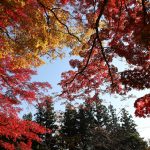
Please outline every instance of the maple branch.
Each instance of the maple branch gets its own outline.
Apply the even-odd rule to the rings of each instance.
[[[43,3],[39,2],[38,2],[42,7],[44,10],[45,12],[47,8],[51,13],[52,13],[59,23],[63,25],[66,29],[69,35],[73,36],[75,38],[80,42],[83,42],[78,38],[80,37],[78,37],[71,32],[70,31],[70,30],[67,25],[60,20],[53,10],[53,8],[51,9],[44,5]],[[46,18],[49,17],[49,16],[46,12]]]
[[[82,74],[88,81],[90,84],[90,80],[84,73],[83,71]]]
[[[5,76],[1,74],[2,75],[0,75],[3,80],[10,88],[14,89],[14,87],[10,85],[8,81],[5,77]]]
[[[0,27],[0,30],[5,34],[6,34],[7,37],[14,42],[14,41],[9,34],[10,33],[6,30],[5,30]]]
[[[46,16],[47,22],[48,28],[50,24],[50,18],[47,12],[45,7],[44,6],[44,11]]]
[[[8,79],[6,79],[4,75],[0,75],[3,80],[10,88],[10,90],[7,90],[5,93],[5,97],[12,97],[17,104],[18,102],[18,101],[16,97],[17,96],[12,95],[8,94],[10,95],[7,95],[8,92],[12,92],[12,91],[16,89],[11,85],[9,84]],[[13,93],[11,93],[11,94],[12,94]]]
[[[121,5],[119,10],[119,18],[117,23],[117,28],[116,29],[114,37],[118,34],[119,25],[120,25],[120,18],[122,13],[122,1],[121,1]],[[126,4],[125,5],[126,5]],[[125,6],[126,7],[126,6]]]
[[[93,41],[93,44],[90,50],[89,55],[86,62],[85,66],[78,72],[77,72],[71,81],[65,84],[69,84],[73,82],[76,77],[80,74],[82,74],[87,67],[89,63],[93,50],[94,46],[95,46],[96,38],[96,36]]]
[[[97,38],[100,45],[102,55],[104,59],[104,61],[105,61],[108,68],[108,72],[111,78],[112,85],[114,85],[113,78],[111,71],[110,66],[105,54],[104,49],[102,45],[102,42],[99,36],[99,32],[98,27],[99,29],[99,23],[104,11],[105,7],[107,4],[108,0],[104,0],[104,4],[97,19],[96,22],[95,26],[96,34],[96,38]]]
[[[98,28],[99,26],[99,22],[103,14],[105,7],[107,4],[108,0],[104,0],[104,6],[102,8],[102,10],[101,10],[99,15],[97,19],[95,24],[96,36],[93,41],[93,44],[91,49],[90,50],[90,51],[87,61],[85,65],[80,71],[76,73],[72,80],[70,82],[66,83],[66,85],[72,83],[76,77],[80,74],[82,74],[87,67],[89,63],[93,50],[93,49],[95,45],[95,44],[97,38],[100,45],[102,54],[108,68],[108,71],[111,78],[112,85],[114,85],[113,79],[111,71],[110,66],[105,55],[104,48],[103,48],[101,40],[100,40]]]
[[[52,30],[58,32],[65,34],[69,34],[66,32],[64,32],[60,30],[56,29],[50,29],[52,32]]]
[[[50,10],[53,14],[59,23],[66,27],[68,34],[69,34],[74,37],[80,42],[83,42],[78,38],[80,37],[78,37],[72,33],[70,31],[67,25],[60,20],[57,16],[53,10]]]
[[[70,19],[74,19],[82,21],[86,21],[88,19],[83,19],[81,16],[81,18],[73,16],[68,10],[67,13],[69,13]],[[60,10],[63,11],[65,14],[66,12],[66,11],[62,9]],[[53,9],[53,8],[52,7],[52,9]]]
[[[146,24],[146,18],[147,14],[145,4],[145,0],[142,0],[142,4],[143,14],[144,20],[144,24]]]
[[[95,4],[96,6],[96,1],[95,0],[93,1],[94,13],[96,12],[96,8]]]

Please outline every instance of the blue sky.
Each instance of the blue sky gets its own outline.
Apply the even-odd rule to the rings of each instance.
[[[43,81],[49,82],[52,86],[53,87],[52,92],[60,92],[61,90],[60,86],[57,85],[61,79],[61,73],[65,71],[68,71],[70,68],[69,64],[70,56],[66,56],[66,57],[62,59],[58,59],[52,62],[48,62],[44,65],[38,68],[38,75],[34,76],[33,77],[33,81],[38,81],[45,82]],[[134,109],[133,105],[136,98],[128,98],[125,100],[120,101],[120,99],[123,97],[116,95],[118,97],[114,97],[114,95],[110,95],[108,94],[104,96],[105,101],[104,102],[106,105],[113,104],[113,106],[117,109],[117,113],[119,113],[121,108],[123,108],[125,107],[134,118],[135,121],[138,126],[137,127],[138,130],[142,137],[143,137],[146,139],[150,138],[150,134],[149,136],[150,130],[150,119],[148,118],[140,118],[134,117]],[[119,71],[122,71],[127,67],[125,63],[116,59],[118,60],[114,60],[114,65],[116,65],[119,69]],[[142,96],[147,93],[150,92],[149,90],[139,91],[134,90],[128,94],[132,94],[137,97],[138,97]],[[34,108],[31,106],[24,103],[22,107],[24,108],[24,110],[21,114],[21,115],[28,112],[35,112]],[[64,106],[60,104],[63,101],[59,101],[55,103],[55,110],[64,110]],[[128,96],[127,94],[126,97]]]

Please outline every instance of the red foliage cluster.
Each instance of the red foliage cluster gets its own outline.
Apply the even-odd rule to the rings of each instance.
[[[21,25],[17,27],[21,29],[26,29],[26,27],[30,24],[31,26],[32,22],[32,18],[33,20],[32,15],[30,9],[32,9],[36,11],[36,9],[39,9],[38,4],[35,0],[26,0],[26,2],[21,2],[23,3],[16,1],[18,0],[13,0],[15,1],[2,1],[0,7],[0,8],[4,13],[1,14],[0,19],[0,27],[5,30],[8,26],[11,27],[16,27],[16,24],[20,24]],[[23,24],[23,23],[25,21],[29,23]]]
[[[71,59],[70,64],[73,68],[77,67],[77,71],[69,71],[61,74],[63,79],[60,84],[61,85],[63,89],[63,94],[62,92],[61,97],[67,99],[71,101],[77,99],[82,99],[87,101],[93,101],[93,96],[90,95],[92,94],[97,95],[97,93],[104,92],[114,92],[121,93],[122,89],[121,85],[120,85],[118,80],[119,76],[116,73],[117,69],[113,66],[111,66],[112,70],[112,73],[114,80],[115,87],[113,89],[108,87],[111,85],[107,83],[111,82],[110,81],[110,77],[108,71],[108,69],[104,61],[102,56],[99,52],[98,48],[96,49],[94,49],[94,51],[91,55],[90,61],[86,67],[87,59],[89,58],[85,57],[82,61],[76,60],[72,60]],[[107,86],[107,89],[104,90],[103,85]],[[101,88],[100,89],[100,84],[103,87]],[[86,55],[85,53],[85,56],[88,56],[88,54]]]
[[[122,72],[121,77],[122,82],[125,86],[126,84],[126,87],[131,88],[142,89],[150,88],[150,66],[140,69],[140,68],[138,69],[137,67],[136,69]]]
[[[4,147],[6,149],[11,150],[16,149],[16,147],[23,149],[23,150],[27,149],[29,150],[31,147],[32,140],[40,141],[40,139],[37,134],[38,133],[44,133],[45,129],[36,123],[35,123],[31,121],[27,121],[21,120],[18,116],[18,112],[20,111],[20,107],[19,105],[24,101],[31,103],[34,101],[40,101],[45,99],[44,95],[44,91],[45,91],[51,88],[51,86],[47,83],[35,82],[31,82],[31,75],[35,75],[36,73],[37,72],[27,68],[14,68],[13,61],[10,57],[8,57],[0,60],[1,64],[0,65],[0,115],[0,136],[2,137],[0,143],[0,147]]]
[[[65,5],[70,1],[68,0],[61,0],[61,2],[64,6]]]
[[[138,99],[136,101],[134,105],[134,106],[136,109],[135,114],[137,115],[135,116],[145,117],[150,116],[150,94],[149,94],[145,95],[145,96]]]
[[[8,150],[14,150],[17,148],[19,148],[23,150],[31,150],[32,140],[35,140],[39,142],[42,140],[38,137],[37,133],[41,134],[46,132],[45,128],[42,127],[36,123],[35,123],[31,121],[27,121],[19,119],[17,116],[6,116],[6,114],[0,113],[0,132],[1,138],[0,143],[0,147],[2,147]]]
[[[149,35],[150,27],[150,14],[148,10],[149,2],[147,1],[139,1],[133,0],[129,1],[121,0],[112,0],[108,1],[106,0],[92,1],[86,0],[84,1],[74,0],[74,3],[70,0],[70,4],[76,11],[72,12],[76,15],[83,16],[88,20],[85,24],[87,28],[91,28],[96,31],[91,36],[90,40],[86,43],[89,48],[85,49],[83,45],[81,52],[83,58],[81,61],[77,60],[71,60],[70,63],[73,68],[77,67],[77,71],[69,71],[62,74],[63,79],[60,83],[63,89],[62,97],[72,100],[76,98],[83,98],[88,99],[93,93],[106,92],[116,92],[120,94],[125,93],[133,88],[135,89],[142,90],[150,87],[150,49],[149,45],[150,33]],[[135,105],[136,109],[136,115],[142,117],[150,113],[149,110],[149,98],[144,99],[147,95],[145,97],[141,97],[139,104],[139,99],[134,103],[139,105]],[[124,58],[125,58],[127,63],[136,67],[132,70],[126,70],[121,73],[117,71],[117,68],[112,65],[113,58],[118,56]],[[100,20],[105,20],[106,28],[100,28],[99,25]],[[107,42],[106,48],[102,44],[103,41]],[[105,84],[106,90],[102,90]]]

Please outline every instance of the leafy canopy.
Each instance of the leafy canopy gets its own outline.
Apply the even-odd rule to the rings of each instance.
[[[132,0],[128,1],[122,0],[57,0],[59,1],[51,0],[0,0],[0,88],[0,132],[1,138],[0,143],[1,147],[12,150],[16,147],[23,149],[27,146],[30,150],[32,140],[40,140],[36,133],[43,133],[45,129],[36,124],[31,121],[19,119],[18,114],[20,110],[20,104],[24,101],[31,103],[45,100],[45,94],[44,90],[52,88],[48,83],[34,82],[31,81],[31,76],[36,74],[33,68],[43,64],[42,56],[47,56],[51,59],[63,56],[62,48],[67,47],[71,48],[71,54],[80,56],[81,60],[70,60],[70,65],[77,70],[72,70],[62,73],[62,79],[60,83],[62,90],[60,97],[72,101],[76,99],[83,99],[88,104],[99,101],[99,93],[112,93],[125,94],[133,89],[142,90],[150,87],[150,15],[149,10],[150,2],[147,0]],[[135,101],[136,115],[142,117],[147,117],[150,113],[150,93]],[[129,66],[126,70],[119,72],[117,67],[113,65],[113,59],[119,57],[124,58]]]

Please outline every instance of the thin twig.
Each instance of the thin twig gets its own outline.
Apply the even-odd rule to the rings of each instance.
[[[144,22],[143,20],[144,24],[146,24],[146,18],[147,14],[145,4],[145,0],[142,0],[142,4],[143,14]]]
[[[84,71],[87,67],[89,63],[93,50],[95,45],[96,39],[97,38],[94,38],[92,47],[91,47],[89,55],[85,65],[79,72],[77,72],[71,81],[65,84],[69,84],[73,82],[76,77],[80,74],[84,72]]]
[[[9,34],[9,32],[8,31],[1,28],[0,29],[1,31],[6,34],[7,37],[14,42],[14,41]]]
[[[80,42],[82,41],[78,38],[80,37],[78,37],[72,33],[70,31],[67,25],[60,20],[57,16],[54,11],[50,10],[53,14],[59,23],[65,26],[67,30],[68,34],[69,34],[74,37]]]
[[[69,35],[73,36],[75,38],[80,42],[83,42],[78,38],[80,37],[78,37],[72,33],[71,34],[70,30],[67,25],[60,20],[53,10],[54,9],[51,9],[44,5],[43,3],[39,2],[39,3],[45,11],[46,9],[50,11],[52,13],[59,23],[63,25],[66,29]],[[48,17],[48,16],[49,15],[45,16]]]

